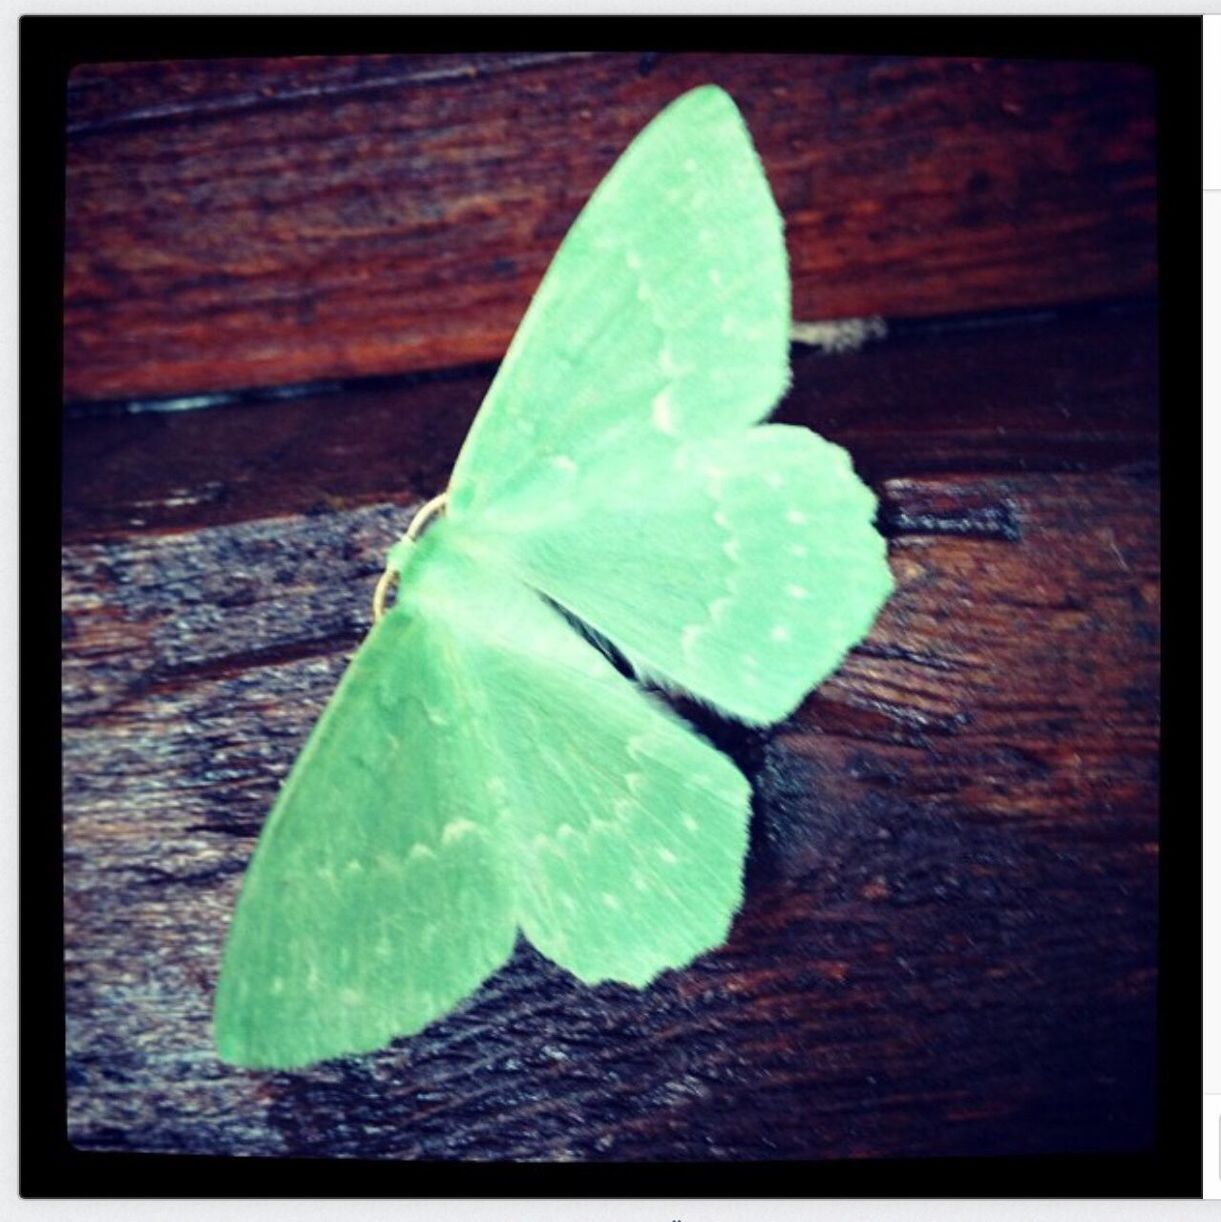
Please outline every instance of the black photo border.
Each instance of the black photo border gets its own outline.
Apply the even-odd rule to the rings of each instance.
[[[1197,17],[649,17],[509,18],[480,15],[475,22],[457,17],[360,18],[294,17],[24,17],[20,24],[20,457],[20,743],[20,1192],[24,1197],[855,1197],[1191,1197],[1200,1195],[1201,1043],[1201,676],[1197,658],[1203,631],[1199,557],[1203,526],[1203,496],[1199,470],[1201,379],[1201,20]],[[1161,443],[1163,468],[1177,474],[1162,484],[1163,624],[1157,1138],[1151,1151],[1023,1157],[755,1163],[547,1164],[411,1163],[341,1160],[208,1157],[79,1151],[67,1141],[64,1045],[62,850],[55,618],[45,607],[46,592],[58,587],[62,339],[65,98],[67,75],[78,62],[380,52],[402,40],[406,24],[414,51],[550,49],[812,50],[820,53],[960,55],[1135,62],[1151,66],[1157,80]]]

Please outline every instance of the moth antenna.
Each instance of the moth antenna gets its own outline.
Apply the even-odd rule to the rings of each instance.
[[[447,502],[448,492],[444,492],[427,501],[417,511],[398,544],[413,543],[435,517],[444,512]],[[385,602],[390,591],[397,583],[401,570],[389,563],[378,580],[373,596],[372,607],[374,623],[379,623],[385,613]]]

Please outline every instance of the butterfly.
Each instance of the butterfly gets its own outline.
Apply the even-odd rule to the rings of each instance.
[[[866,633],[893,586],[884,542],[872,525],[877,503],[842,449],[800,426],[760,425],[787,389],[791,291],[781,218],[741,113],[722,89],[705,85],[675,99],[633,141],[588,201],[545,274],[461,450],[446,490],[390,551],[372,626],[281,790],[249,866],[231,925],[215,999],[214,1030],[221,1059],[241,1066],[286,1068],[379,1048],[444,1016],[508,960],[519,934],[583,982],[616,981],[639,987],[724,942],[742,901],[751,789],[733,762],[615,666],[593,642],[609,642],[641,681],[690,696],[741,722],[763,726],[784,719]]]

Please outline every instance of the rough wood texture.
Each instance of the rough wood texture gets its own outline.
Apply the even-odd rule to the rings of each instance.
[[[208,61],[81,66],[70,81],[67,192],[65,395],[70,399],[125,398],[411,371],[499,358],[560,236],[629,138],[665,103],[692,85],[714,80],[734,93],[748,118],[787,223],[797,317],[910,316],[1146,293],[1155,286],[1155,171],[1151,74],[1135,66],[1025,61],[760,55],[512,55]]]
[[[798,390],[777,409],[777,421],[811,421],[849,447],[859,468],[870,481],[896,470],[933,472],[1038,470],[1075,471],[1146,460],[1156,424],[1156,328],[1150,307],[1131,303],[1104,308],[894,329],[884,343],[828,357],[808,349],[794,348],[794,375]],[[458,448],[490,383],[491,369],[478,368],[366,389],[302,396],[289,403],[249,397],[211,411],[148,412],[122,417],[91,405],[77,409],[64,438],[64,465],[72,474],[71,495],[63,506],[63,532],[74,540],[121,538],[132,530],[192,528],[292,512],[315,513],[390,500],[425,499],[443,487]]]
[[[479,396],[481,375],[346,396],[221,408],[194,415],[69,419],[63,609],[68,1041],[71,1139],[82,1148],[476,1159],[690,1160],[1136,1149],[1151,1140],[1156,949],[1158,597],[1154,311],[1133,308],[894,336],[848,356],[801,356],[783,414],[850,446],[882,497],[898,591],[865,644],[775,733],[750,733],[700,714],[700,725],[747,769],[757,790],[746,904],[726,947],[640,991],[582,987],[526,947],[457,1014],[379,1054],[293,1074],[231,1072],[214,1060],[207,1021],[217,962],[241,872],[276,787],[364,627],[371,581],[410,504],[439,486]]]

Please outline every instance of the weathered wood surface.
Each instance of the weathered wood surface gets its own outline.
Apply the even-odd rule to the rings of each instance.
[[[794,375],[799,391],[777,409],[776,420],[796,422],[812,419],[848,447],[868,480],[899,470],[933,472],[1038,470],[1079,471],[1146,460],[1156,424],[1156,331],[1150,306],[1130,303],[1090,310],[894,329],[885,342],[831,357],[794,348]],[[245,399],[212,411],[144,412],[121,419],[86,404],[76,410],[64,438],[64,461],[73,483],[62,512],[65,536],[74,540],[122,538],[133,530],[187,529],[291,512],[316,513],[364,504],[427,498],[440,489],[491,378],[490,366],[369,389],[301,396],[289,405]]]
[[[746,901],[727,946],[643,990],[583,987],[525,946],[460,1012],[381,1053],[295,1073],[232,1072],[215,1061],[207,1022],[217,963],[241,872],[276,787],[365,627],[370,585],[411,504],[438,487],[479,397],[481,375],[355,396],[226,407],[199,414],[68,420],[63,610],[68,1053],[70,1138],[82,1148],[476,1159],[637,1160],[858,1157],[1139,1148],[1151,1139],[1156,961],[1158,570],[1154,310],[1129,309],[894,336],[848,356],[801,356],[783,418],[806,421],[851,448],[880,494],[898,590],[868,639],[784,726],[757,734],[699,715],[699,724],[745,767],[757,791]]]
[[[786,221],[797,317],[910,316],[1139,294],[1155,287],[1155,162],[1151,73],[1123,64],[754,54],[400,56],[83,65],[70,78],[67,189],[65,395],[70,399],[125,398],[411,371],[499,358],[559,238],[622,148],[659,108],[687,88],[712,80],[730,90],[747,116]]]

